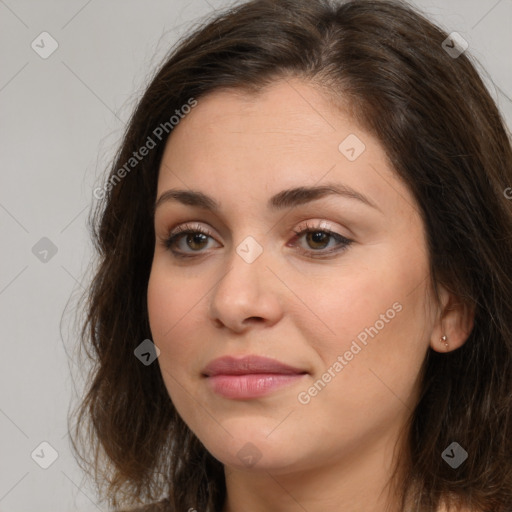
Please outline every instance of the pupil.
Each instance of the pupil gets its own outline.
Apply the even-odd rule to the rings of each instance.
[[[310,233],[313,239],[313,243],[322,243],[322,240],[325,244],[325,238],[329,237],[330,236],[326,233],[324,233],[319,231],[317,232]]]
[[[204,234],[200,233],[196,233],[188,236],[187,241],[187,243],[194,245],[196,244],[201,245],[201,242],[204,242],[204,240],[206,237]],[[199,239],[201,238],[202,240]]]

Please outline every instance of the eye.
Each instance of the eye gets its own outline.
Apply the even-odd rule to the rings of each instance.
[[[295,236],[287,245],[295,246],[297,241],[304,237],[311,249],[299,248],[300,252],[309,256],[318,258],[323,257],[346,250],[353,241],[340,234],[325,228],[325,223],[322,222],[319,226],[311,226],[307,224],[301,229],[294,231]],[[166,239],[162,242],[165,248],[169,250],[178,258],[193,258],[199,256],[206,251],[201,250],[208,246],[208,239],[213,239],[212,233],[205,228],[198,224],[193,226],[185,224],[173,230]],[[335,241],[333,249],[325,250],[331,241]],[[185,246],[184,248],[182,242],[185,239]],[[187,248],[192,250],[190,253]]]
[[[177,257],[182,258],[195,257],[196,255],[188,253],[179,247],[180,242],[185,238],[185,243],[188,248],[195,248],[192,252],[198,252],[205,247],[208,241],[208,238],[213,238],[212,233],[200,225],[191,226],[185,224],[173,230],[163,242],[164,247],[172,252]],[[179,249],[175,249],[177,245]]]
[[[321,222],[319,226],[311,226],[306,223],[305,227],[293,232],[297,235],[291,240],[294,242],[299,239],[305,237],[308,246],[319,250],[308,250],[300,249],[305,254],[314,257],[323,257],[346,250],[353,241],[340,234],[325,228],[325,223]],[[330,244],[328,243],[334,240],[334,248],[327,250],[323,250]]]

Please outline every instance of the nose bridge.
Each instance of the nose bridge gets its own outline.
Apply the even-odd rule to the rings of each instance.
[[[266,268],[267,258],[263,256],[265,251],[262,243],[260,244],[253,236],[247,236],[237,245],[233,247],[232,253],[229,259],[227,272],[218,284],[215,291],[231,294],[235,294],[239,296],[238,300],[254,300],[261,290],[260,286],[265,279],[264,274],[268,273],[268,269]]]
[[[269,320],[275,317],[279,308],[279,303],[276,297],[274,288],[269,281],[273,276],[267,267],[268,263],[267,253],[264,249],[263,244],[259,242],[253,236],[247,236],[237,245],[232,248],[232,253],[228,261],[226,272],[214,287],[211,298],[211,309],[212,315],[224,324],[233,326],[240,325],[246,318],[259,317]]]

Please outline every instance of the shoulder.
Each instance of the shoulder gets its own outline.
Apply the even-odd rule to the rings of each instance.
[[[125,509],[116,512],[172,512],[170,508],[170,504],[168,499],[164,499],[164,500],[154,503],[142,506],[137,508]]]
[[[446,505],[440,505],[440,506],[437,511],[438,512],[484,512],[483,510],[471,508],[459,508],[455,509],[451,508],[447,508]]]

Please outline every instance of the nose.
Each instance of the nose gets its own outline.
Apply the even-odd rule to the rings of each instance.
[[[240,334],[252,325],[261,324],[261,327],[267,327],[276,323],[282,316],[282,305],[279,287],[284,287],[268,266],[268,260],[265,256],[265,251],[255,260],[248,264],[234,249],[233,254],[229,261],[225,272],[215,285],[210,296],[210,315],[215,325],[220,328],[225,327]]]

